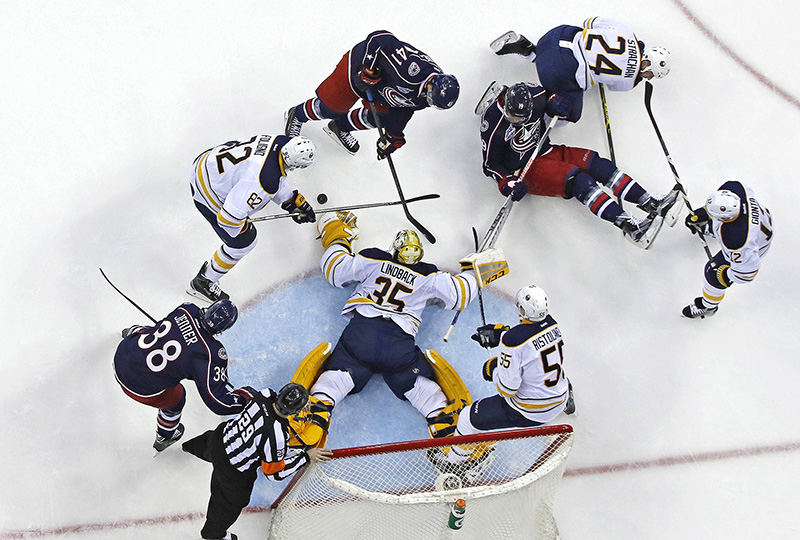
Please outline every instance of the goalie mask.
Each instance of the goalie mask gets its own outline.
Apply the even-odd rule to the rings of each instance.
[[[739,197],[734,193],[728,190],[718,190],[710,195],[706,201],[705,208],[707,212],[712,218],[725,222],[729,222],[733,221],[739,217],[741,210],[741,202]]]
[[[305,137],[299,136],[291,139],[281,148],[281,156],[286,170],[291,171],[298,168],[306,168],[314,162],[315,146],[311,140]]]
[[[295,414],[302,410],[306,405],[309,399],[309,395],[307,389],[300,384],[291,382],[285,385],[278,393],[275,399],[275,408],[280,415],[287,417]]]
[[[548,314],[549,310],[547,297],[545,291],[541,288],[534,285],[530,285],[520,289],[516,294],[515,298],[519,313],[521,319],[527,319],[536,322],[543,320]]]
[[[201,321],[202,326],[208,331],[213,334],[218,334],[232,327],[238,317],[238,309],[230,300],[224,299],[215,302],[203,311],[203,317]]]
[[[413,265],[422,259],[424,252],[419,237],[416,232],[406,229],[397,233],[391,247],[392,255],[394,259],[405,264]]]

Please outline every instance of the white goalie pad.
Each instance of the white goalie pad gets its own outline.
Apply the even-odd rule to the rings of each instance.
[[[510,270],[508,263],[502,250],[498,248],[493,248],[479,252],[472,253],[460,261],[462,271],[470,269],[474,271],[480,287],[483,288],[488,284],[508,274]]]

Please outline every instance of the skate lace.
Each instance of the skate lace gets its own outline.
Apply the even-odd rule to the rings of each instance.
[[[349,147],[353,147],[357,141],[355,137],[348,132],[344,131],[340,131],[339,134],[340,139]]]
[[[294,137],[299,136],[301,132],[302,124],[300,121],[293,117],[289,123],[289,136]]]
[[[214,293],[215,295],[219,295],[222,291],[220,286],[215,282],[211,282],[208,287],[210,292]]]

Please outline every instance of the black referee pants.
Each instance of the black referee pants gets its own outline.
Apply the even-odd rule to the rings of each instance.
[[[182,444],[183,450],[211,463],[213,467],[210,489],[211,493],[207,511],[206,521],[201,531],[202,539],[219,539],[224,537],[229,528],[238,518],[242,510],[249,502],[254,484],[257,477],[257,466],[243,473],[231,465],[224,450],[222,440],[223,422],[215,430],[206,432]]]

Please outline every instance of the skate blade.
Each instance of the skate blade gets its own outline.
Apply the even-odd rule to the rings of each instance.
[[[502,91],[502,86],[497,81],[493,81],[488,87],[476,105],[474,112],[477,116],[482,116],[485,111],[496,101],[497,97]]]
[[[336,142],[337,146],[341,148],[349,154],[354,156],[356,152],[351,150],[346,147],[335,133],[326,126],[323,126],[323,131]]]
[[[489,47],[492,52],[496,53],[501,50],[504,45],[510,42],[517,41],[519,38],[518,34],[514,31],[508,31],[494,40],[490,43]]]
[[[214,301],[206,297],[206,296],[201,293],[190,288],[188,288],[184,291],[189,295],[200,300],[201,300],[209,305],[211,305]]]
[[[664,216],[665,224],[670,227],[674,227],[678,220],[681,214],[682,209],[684,205],[680,203],[682,203],[685,198],[684,192],[679,192],[678,196],[671,207],[667,211]]]
[[[656,217],[651,225],[642,237],[637,243],[645,250],[650,249],[655,239],[659,233],[665,221],[663,217]]]

